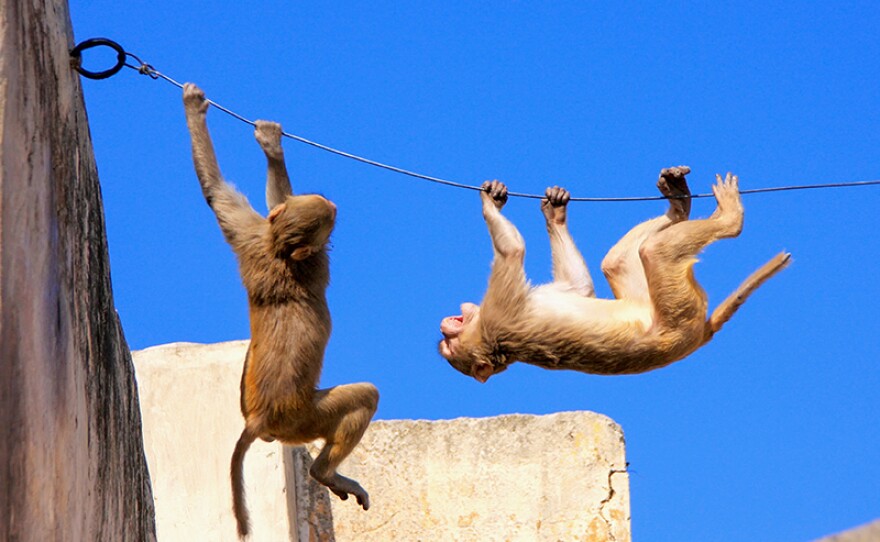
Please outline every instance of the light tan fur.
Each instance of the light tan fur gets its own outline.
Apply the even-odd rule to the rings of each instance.
[[[300,444],[321,438],[326,444],[311,466],[311,475],[344,500],[351,494],[364,509],[369,509],[369,495],[358,483],[335,472],[360,440],[376,410],[379,398],[377,389],[369,382],[316,390],[332,325],[325,295],[329,279],[328,241],[335,222],[336,207],[319,195],[293,195],[280,142],[281,125],[258,120],[255,135],[268,160],[266,199],[270,212],[267,218],[260,216],[240,193],[222,179],[206,123],[208,104],[202,91],[192,84],[186,84],[183,95],[186,117],[191,137],[194,165],[206,200],[215,213],[222,232],[238,258],[241,275],[249,300],[251,340],[245,361],[241,384],[241,409],[246,425],[232,455],[231,470],[234,509],[240,538],[249,533],[242,469],[245,453],[254,439],[279,440],[287,444]]]
[[[780,253],[756,271],[708,317],[707,295],[693,277],[693,266],[701,249],[718,239],[736,237],[742,229],[743,213],[737,177],[729,174],[712,186],[718,207],[709,219],[689,221],[690,195],[685,178],[691,169],[681,166],[662,170],[658,186],[671,203],[667,214],[637,225],[613,247],[601,264],[616,299],[597,299],[587,268],[567,229],[566,210],[570,194],[559,187],[548,188],[541,205],[550,238],[554,282],[536,287],[529,286],[523,267],[525,245],[519,232],[500,212],[507,199],[507,188],[498,181],[485,182],[481,193],[483,213],[494,248],[494,258],[487,290],[481,305],[462,304],[462,315],[445,318],[441,323],[440,353],[458,370],[483,382],[517,360],[550,369],[567,369],[596,374],[628,374],[649,371],[680,360],[708,342],[754,290],[790,263],[790,254]]]

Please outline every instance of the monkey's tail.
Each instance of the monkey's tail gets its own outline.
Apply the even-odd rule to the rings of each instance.
[[[753,292],[771,277],[789,265],[791,261],[791,254],[782,251],[754,272],[729,296],[714,310],[706,324],[704,342],[708,341],[726,323]]]
[[[250,530],[249,519],[245,498],[245,492],[243,476],[243,464],[245,454],[256,438],[256,434],[246,425],[236,445],[232,456],[231,465],[231,476],[233,499],[233,509],[236,521],[239,538],[243,538],[247,536]]]

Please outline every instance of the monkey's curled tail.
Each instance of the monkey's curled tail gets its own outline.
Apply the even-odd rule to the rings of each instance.
[[[246,505],[245,498],[245,492],[243,476],[243,463],[245,454],[256,438],[256,434],[251,431],[249,427],[245,427],[236,445],[232,456],[231,465],[231,476],[233,499],[233,509],[237,525],[238,534],[241,539],[245,537],[250,533],[249,516]]]
[[[770,278],[789,265],[791,258],[791,253],[781,252],[775,256],[752,274],[729,296],[714,310],[706,324],[704,342],[710,340],[715,333],[720,330],[723,326],[754,291]]]

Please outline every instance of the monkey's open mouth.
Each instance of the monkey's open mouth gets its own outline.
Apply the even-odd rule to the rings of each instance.
[[[455,335],[459,334],[464,324],[463,325],[464,318],[462,314],[457,316],[450,316],[443,319],[440,326],[441,333],[446,336]]]

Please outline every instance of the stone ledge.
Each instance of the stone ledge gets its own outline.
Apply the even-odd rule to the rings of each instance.
[[[408,541],[421,540],[500,541],[504,540],[629,541],[629,495],[622,430],[611,419],[591,412],[566,412],[540,416],[514,414],[495,417],[431,421],[415,420],[376,420],[339,471],[358,480],[371,494],[371,510],[364,512],[351,500],[342,502],[307,476],[311,458],[306,449],[256,441],[246,459],[245,476],[255,541]],[[134,352],[145,428],[145,445],[155,493],[157,536],[162,541],[235,540],[228,475],[229,456],[242,427],[238,404],[238,384],[247,341],[210,345],[177,343]]]
[[[432,421],[391,420],[374,422],[357,449],[344,464],[344,474],[360,481],[371,494],[371,509],[365,513],[352,503],[331,499],[335,540],[381,541],[400,540],[510,540],[629,541],[629,500],[622,431],[610,418],[590,412],[565,412],[543,416],[519,415]]]

